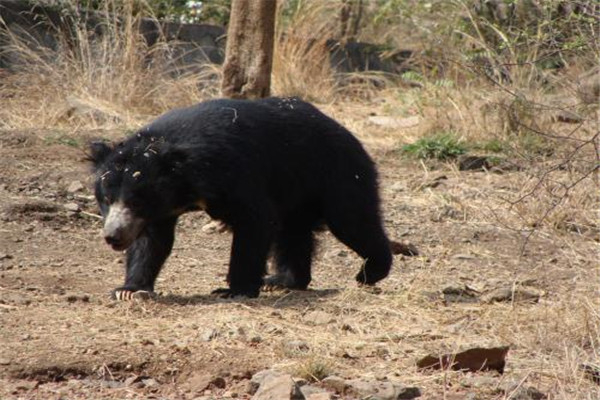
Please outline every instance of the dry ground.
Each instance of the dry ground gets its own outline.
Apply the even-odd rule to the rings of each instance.
[[[311,291],[266,294],[257,299],[238,301],[215,300],[207,294],[223,284],[231,239],[229,233],[205,233],[200,228],[210,221],[201,212],[182,217],[173,254],[158,281],[159,300],[137,303],[115,303],[108,298],[108,291],[122,282],[122,256],[112,251],[99,238],[101,221],[93,216],[97,211],[91,196],[88,168],[82,159],[81,141],[93,136],[119,137],[123,132],[78,132],[69,137],[50,132],[1,132],[0,145],[0,398],[46,399],[137,398],[185,399],[203,395],[219,398],[237,393],[243,397],[248,378],[259,369],[274,368],[300,376],[324,372],[345,377],[388,377],[422,389],[422,399],[505,399],[511,395],[497,388],[512,380],[537,389],[552,399],[600,399],[600,387],[582,373],[579,365],[598,357],[599,312],[598,303],[598,242],[591,236],[544,228],[531,238],[522,254],[523,235],[500,225],[494,214],[511,219],[501,198],[519,192],[528,172],[459,172],[447,166],[429,172],[415,161],[403,161],[388,141],[362,136],[380,167],[386,227],[391,237],[416,244],[422,254],[417,257],[396,256],[392,274],[373,291],[357,288],[353,279],[361,260],[325,232],[320,234]],[[489,372],[472,374],[449,371],[421,372],[414,365],[421,356],[465,349],[480,345],[510,345],[504,376]],[[501,287],[527,285],[544,293],[538,302],[445,303],[442,291],[445,287],[466,285],[482,293]],[[211,387],[194,394],[194,376],[201,372],[215,379]],[[86,213],[71,215],[62,205],[77,202]],[[72,196],[66,189],[76,179],[86,187]],[[433,188],[423,184],[440,175],[448,177]],[[123,380],[141,375],[145,383],[125,385]]]

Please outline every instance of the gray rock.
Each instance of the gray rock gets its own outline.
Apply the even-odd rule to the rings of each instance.
[[[491,291],[482,296],[482,301],[487,303],[500,302],[538,302],[540,298],[544,295],[544,292],[536,288],[521,286],[510,286],[499,288]]]
[[[334,391],[341,394],[344,393],[347,387],[346,380],[340,377],[331,375],[325,378],[321,381],[321,383],[324,387]]]
[[[251,377],[250,384],[251,385],[250,390],[250,394],[255,393],[259,387],[263,382],[266,378],[274,376],[277,377],[285,374],[283,372],[267,369],[268,370],[263,370],[256,373]]]
[[[262,377],[260,385],[258,389],[251,399],[255,400],[306,400],[299,388],[290,375],[281,373],[267,373]]]
[[[421,394],[419,389],[415,387],[407,387],[399,383],[386,380],[382,381],[378,381],[374,379],[364,378],[345,381],[347,385],[346,393],[353,394],[363,397],[377,398],[379,400],[397,400],[412,399],[420,396]]]
[[[285,348],[288,352],[297,353],[302,353],[306,352],[310,349],[308,344],[304,341],[300,340],[293,340],[285,343]]]
[[[303,395],[306,399],[317,400],[321,399],[328,400],[331,398],[331,394],[324,389],[310,384],[300,385],[300,390]]]
[[[76,193],[83,190],[84,188],[83,184],[79,181],[78,182],[77,180],[70,183],[67,189],[67,192],[73,194],[71,193]]]
[[[207,329],[201,336],[201,340],[207,342],[211,341],[216,338],[218,337],[218,331],[215,329]]]
[[[64,209],[70,212],[76,213],[80,211],[80,208],[78,204],[76,203],[67,203],[63,205]]]
[[[566,110],[560,110],[558,111],[557,111],[553,118],[557,121],[559,122],[575,124],[583,123],[585,120],[583,117],[573,112]]]
[[[156,380],[152,378],[147,378],[149,379],[142,379],[142,383],[143,383],[145,387],[152,388],[158,387],[159,385],[159,384]]]
[[[462,285],[451,285],[444,288],[442,292],[444,296],[444,301],[447,303],[472,303],[478,301],[478,292],[466,286]]]

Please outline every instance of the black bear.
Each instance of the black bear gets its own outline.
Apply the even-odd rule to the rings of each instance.
[[[203,209],[214,219],[223,221],[234,232],[227,280],[230,287],[213,292],[225,297],[238,296],[257,297],[262,286],[306,289],[311,280],[311,261],[313,250],[313,231],[325,223],[336,237],[366,260],[355,279],[362,284],[372,285],[388,275],[392,262],[388,240],[381,223],[376,169],[371,159],[357,139],[345,128],[310,104],[296,98],[268,98],[254,101],[224,99],[212,100],[187,108],[170,111],[123,141],[113,145],[103,142],[92,142],[89,155],[96,175],[95,194],[104,219],[103,238],[116,250],[126,250],[126,270],[125,285],[113,291],[113,298],[130,298],[134,292],[153,292],[155,280],[172,249],[176,222],[181,213]],[[266,279],[266,260],[272,250],[277,272]]]

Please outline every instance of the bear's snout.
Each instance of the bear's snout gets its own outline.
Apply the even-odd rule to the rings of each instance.
[[[128,248],[140,233],[142,226],[142,220],[134,216],[130,209],[126,207],[121,203],[113,203],[110,207],[104,223],[103,234],[105,241],[115,250],[119,251]]]

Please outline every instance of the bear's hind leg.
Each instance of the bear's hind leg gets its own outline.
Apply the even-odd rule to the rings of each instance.
[[[378,202],[378,197],[374,195],[370,198],[357,196],[347,196],[334,204],[326,210],[326,220],[332,234],[365,260],[360,272],[356,275],[356,279],[360,284],[372,285],[386,277],[389,273],[393,260],[388,239],[383,228],[379,215]]]
[[[165,220],[153,223],[145,227],[144,231],[140,235],[126,251],[126,271],[125,284],[122,286],[113,290],[112,295],[113,299],[122,300],[128,300],[136,297],[136,293],[146,293],[147,295],[138,297],[146,297],[152,294],[154,290],[154,283],[165,261],[171,252],[174,240],[174,235],[177,218],[172,218]]]
[[[311,225],[306,221],[286,222],[278,234],[275,241],[275,260],[276,274],[264,278],[264,283],[263,290],[269,290],[283,288],[301,290],[306,290],[311,280],[311,267],[314,239]]]

